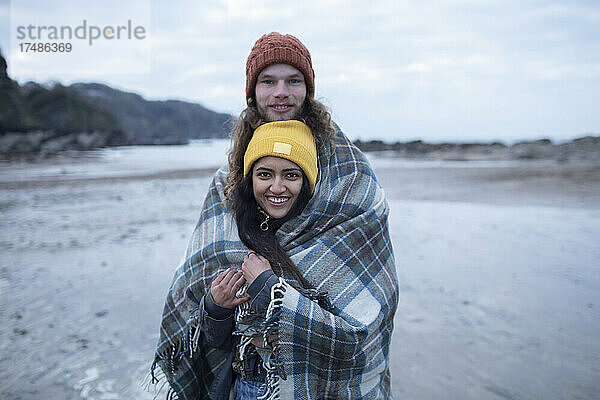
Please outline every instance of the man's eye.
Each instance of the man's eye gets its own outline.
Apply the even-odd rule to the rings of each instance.
[[[268,85],[274,84],[273,83],[273,81],[269,79],[264,79],[266,80],[262,80],[261,83]]]
[[[302,83],[302,81],[298,79],[291,79],[290,82],[292,84],[298,84]]]

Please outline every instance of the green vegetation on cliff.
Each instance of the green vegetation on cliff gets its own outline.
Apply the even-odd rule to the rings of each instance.
[[[162,101],[149,101],[137,94],[121,91],[99,83],[77,83],[67,87],[59,83],[48,85],[29,82],[21,86],[7,75],[7,63],[0,51],[0,154],[44,152],[44,148],[59,152],[62,147],[83,149],[100,146],[127,144],[173,144],[186,143],[191,139],[220,138],[226,137],[232,120],[231,115],[214,112],[198,104],[172,100]],[[83,139],[93,133],[94,140]],[[89,147],[82,142],[89,143]]]
[[[0,51],[0,134],[9,130],[18,131],[24,131],[43,127],[42,121],[35,117],[31,111],[26,101],[21,94],[20,89],[17,83],[10,79],[7,73],[7,63]]]

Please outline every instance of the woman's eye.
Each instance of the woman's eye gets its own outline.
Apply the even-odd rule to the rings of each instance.
[[[271,175],[267,172],[258,172],[257,175],[258,177],[265,178],[269,178],[270,176]]]
[[[299,178],[299,174],[295,173],[289,173],[288,175],[287,173],[287,178],[293,180]]]

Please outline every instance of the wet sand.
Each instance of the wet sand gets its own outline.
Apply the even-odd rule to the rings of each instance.
[[[391,353],[393,391],[396,399],[565,399],[594,399],[600,397],[600,342],[597,338],[600,323],[600,164],[589,163],[521,162],[476,167],[465,162],[454,165],[406,164],[374,157],[373,165],[388,195],[391,209],[390,225],[402,293]],[[163,302],[172,274],[183,253],[201,207],[212,171],[198,168],[124,176],[114,175],[63,179],[30,173],[27,165],[2,164],[0,184],[0,250],[0,399],[151,399],[154,395],[140,386],[153,355]]]

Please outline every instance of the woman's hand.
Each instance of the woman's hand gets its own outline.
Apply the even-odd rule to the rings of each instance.
[[[242,265],[242,272],[245,278],[249,285],[263,272],[271,269],[269,261],[260,255],[251,250],[244,258],[244,261]]]
[[[235,296],[239,289],[241,288],[245,281],[244,276],[239,270],[237,271],[229,267],[227,270],[218,275],[216,279],[211,284],[210,291],[214,301],[218,305],[227,308],[233,308],[249,300],[251,296],[245,295],[239,298]]]

